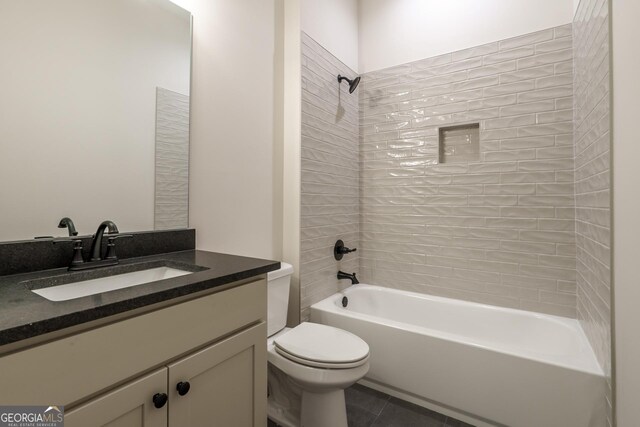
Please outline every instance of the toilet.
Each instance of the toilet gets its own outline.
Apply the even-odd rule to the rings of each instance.
[[[347,427],[347,423],[344,390],[365,376],[369,369],[369,347],[366,342],[352,333],[326,325],[304,322],[293,328],[286,327],[290,282],[293,266],[281,262],[281,269],[268,273],[268,340],[267,344],[268,356],[268,415],[270,419],[283,427]]]

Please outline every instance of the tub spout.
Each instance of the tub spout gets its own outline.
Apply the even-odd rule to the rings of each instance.
[[[340,271],[337,274],[337,278],[340,279],[347,279],[351,280],[352,285],[355,284],[359,284],[359,282],[356,276],[356,273],[350,274]]]

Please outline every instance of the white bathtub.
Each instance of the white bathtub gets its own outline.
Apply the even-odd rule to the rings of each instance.
[[[349,330],[364,339],[371,346],[370,369],[364,384],[429,408],[435,409],[476,425],[504,425],[512,427],[604,427],[604,375],[577,320],[396,290],[375,286],[360,284],[351,287],[311,306],[311,321]],[[348,297],[348,305],[344,309],[341,302],[344,296]]]

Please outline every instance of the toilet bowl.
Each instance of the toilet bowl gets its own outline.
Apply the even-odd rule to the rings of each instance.
[[[268,322],[269,336],[267,344],[269,369],[269,395],[268,414],[270,419],[284,427],[347,427],[346,410],[343,390],[361,379],[369,371],[369,347],[364,341],[352,333],[329,326],[305,322],[293,328],[285,328],[290,278],[294,268],[282,262],[282,268],[268,276]],[[277,309],[274,304],[280,305]]]

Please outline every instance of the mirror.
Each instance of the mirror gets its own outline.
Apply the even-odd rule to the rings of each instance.
[[[189,97],[191,52],[191,14],[168,0],[0,0],[0,79],[3,89],[0,99],[0,240],[23,240],[41,236],[62,236],[68,231],[56,228],[62,217],[72,218],[80,234],[92,234],[103,219],[113,220],[121,231],[186,228],[188,224]]]

